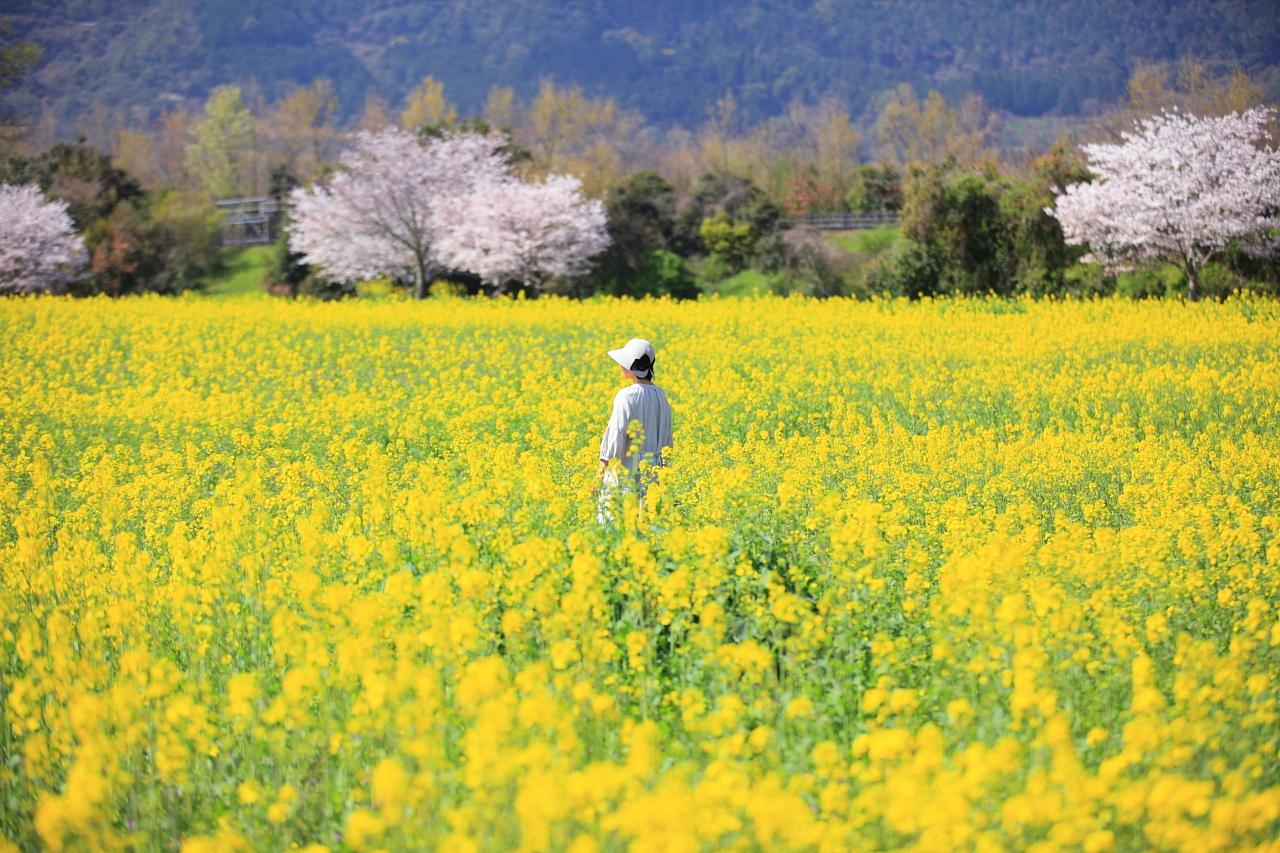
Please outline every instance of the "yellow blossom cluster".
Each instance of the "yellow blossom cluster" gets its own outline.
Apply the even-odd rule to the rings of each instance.
[[[116,300],[45,297],[0,300],[0,850],[701,850],[1280,850],[1280,304],[1251,296],[1213,304],[1146,302],[708,300],[696,304],[564,299],[335,304],[144,297]],[[620,376],[603,352],[636,335],[657,345],[657,378],[674,406],[675,446],[640,512],[632,497],[602,524],[591,491],[599,441]]]

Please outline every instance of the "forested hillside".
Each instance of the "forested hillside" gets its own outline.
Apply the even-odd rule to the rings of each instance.
[[[1193,57],[1259,72],[1273,91],[1280,54],[1280,18],[1271,2],[1236,0],[1205,2],[1086,0],[895,0],[649,0],[530,0],[516,4],[494,0],[222,0],[194,3],[177,0],[10,0],[1,15],[19,36],[43,45],[45,59],[20,89],[5,95],[11,107],[29,111],[45,107],[65,119],[87,113],[95,103],[148,116],[178,102],[202,99],[217,83],[254,81],[268,100],[321,76],[333,80],[344,115],[354,115],[371,94],[396,102],[426,74],[435,75],[464,109],[478,109],[491,85],[509,85],[526,97],[545,74],[615,99],[659,124],[695,124],[705,119],[707,105],[731,91],[744,120],[775,114],[793,99],[837,94],[856,112],[874,106],[876,95],[904,80],[954,96],[976,88],[993,106],[1019,115],[1076,114],[1119,96],[1134,60]]]

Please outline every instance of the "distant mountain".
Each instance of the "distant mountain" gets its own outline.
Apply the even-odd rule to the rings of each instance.
[[[1167,60],[1187,56],[1258,71],[1280,66],[1280,10],[1274,0],[954,0],[645,0],[44,0],[4,0],[0,12],[20,36],[43,44],[46,58],[21,88],[5,96],[10,107],[30,109],[49,104],[62,116],[83,115],[95,102],[152,114],[174,103],[201,99],[218,83],[254,81],[268,99],[320,76],[333,80],[347,116],[357,113],[366,95],[377,94],[396,104],[425,74],[444,80],[448,96],[466,110],[478,110],[491,84],[511,85],[526,98],[545,74],[639,110],[653,123],[694,125],[705,119],[707,105],[731,91],[745,119],[776,114],[793,98],[814,99],[829,92],[843,98],[855,113],[874,106],[876,95],[904,80],[954,97],[976,88],[995,106],[1018,115],[1076,114],[1121,95],[1131,64],[1138,59]]]

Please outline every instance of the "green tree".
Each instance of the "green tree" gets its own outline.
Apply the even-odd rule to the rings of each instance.
[[[11,158],[0,171],[0,183],[36,183],[49,195],[65,201],[78,230],[83,233],[90,256],[90,274],[72,289],[75,294],[104,293],[115,295],[147,291],[173,293],[196,287],[205,273],[219,264],[221,253],[218,238],[219,213],[205,194],[193,191],[170,190],[147,194],[131,174],[116,166],[111,157],[80,141],[73,143],[59,143],[30,158]]]
[[[633,174],[609,191],[605,199],[608,227],[611,239],[610,246],[597,262],[591,280],[597,287],[619,295],[640,292],[638,283],[645,273],[654,252],[668,250],[671,246],[676,227],[677,189],[654,171],[642,171]]]
[[[721,212],[702,221],[699,230],[700,239],[708,252],[723,259],[733,273],[744,268],[754,253],[757,238],[750,223],[730,219]]]
[[[902,222],[904,236],[923,246],[937,258],[940,276],[937,289],[942,292],[1008,294],[1013,292],[1013,276],[1009,259],[1008,230],[1001,206],[1001,189],[992,176],[956,169],[953,161],[942,164],[911,169],[906,191]]]
[[[132,176],[115,165],[109,156],[86,144],[82,138],[75,142],[56,143],[33,157],[12,157],[0,171],[0,181],[15,184],[35,182],[48,195],[64,200],[77,228],[82,230],[96,220],[106,217],[121,202],[141,201],[144,194],[141,186]]]
[[[851,185],[844,198],[846,208],[853,213],[870,213],[887,210],[896,211],[901,209],[903,201],[902,181],[900,172],[891,165],[864,165],[855,172]]]
[[[75,291],[82,294],[99,293],[115,296],[145,292],[175,294],[198,287],[203,275],[218,265],[220,257],[216,212],[204,197],[198,194],[173,192],[152,198],[119,203],[106,217],[94,221],[85,231],[85,240],[90,252],[91,275]]]
[[[1028,181],[1004,175],[990,167],[977,171],[958,166],[953,160],[927,166],[915,165],[909,171],[902,214],[903,243],[898,250],[875,269],[870,281],[877,287],[914,297],[933,293],[1058,294],[1097,289],[1096,283],[1070,279],[1068,272],[1082,251],[1066,244],[1057,221],[1045,212],[1053,199],[1053,187],[1064,181],[1078,180],[1088,172],[1063,142],[1033,164],[1035,177]]]
[[[1070,184],[1089,180],[1091,176],[1084,161],[1065,140],[1059,140],[1050,150],[1032,163],[1033,178],[1028,181],[1006,180],[1000,203],[1007,225],[1011,249],[1016,268],[1013,274],[1017,291],[1040,295],[1097,289],[1092,282],[1071,282],[1066,273],[1084,253],[1084,247],[1066,245],[1060,222],[1046,211],[1054,203],[1055,191]]]
[[[252,192],[253,161],[256,155],[257,131],[255,119],[245,104],[239,86],[229,85],[215,88],[206,102],[203,117],[194,124],[186,154],[188,169],[208,192],[216,198],[234,197]]]
[[[752,256],[760,240],[776,231],[782,219],[782,211],[761,189],[748,179],[727,173],[706,173],[696,181],[690,191],[680,202],[672,244],[674,250],[685,256],[701,254],[707,251],[701,233],[703,221],[719,216],[734,222],[745,223],[749,226],[751,248],[747,257]]]

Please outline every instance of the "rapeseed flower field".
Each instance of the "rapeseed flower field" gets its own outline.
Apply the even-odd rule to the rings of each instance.
[[[1280,303],[1245,297],[1222,303],[714,300],[699,303],[545,300],[327,304],[262,300],[29,298],[0,301],[0,849],[695,851],[705,849],[1280,850]],[[590,492],[601,431],[620,377],[604,352],[635,335],[656,343],[657,377],[674,405],[675,449],[643,509],[601,526]]]

